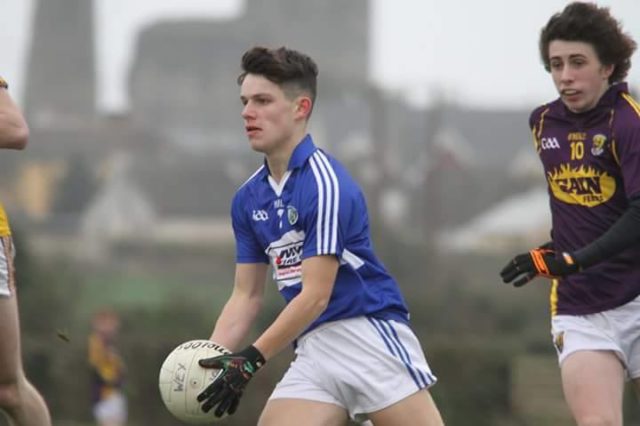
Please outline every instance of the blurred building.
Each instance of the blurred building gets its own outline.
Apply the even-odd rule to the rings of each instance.
[[[179,20],[154,23],[141,31],[135,45],[135,55],[129,74],[130,111],[121,116],[99,117],[95,110],[95,75],[92,1],[54,0],[37,2],[35,31],[28,69],[26,111],[33,135],[28,154],[2,168],[17,177],[15,184],[23,217],[61,235],[91,232],[94,240],[114,235],[139,236],[122,228],[168,235],[203,235],[219,236],[220,220],[228,221],[228,206],[233,192],[261,163],[260,157],[248,149],[241,122],[236,79],[240,70],[240,54],[253,45],[285,46],[308,52],[319,64],[319,96],[309,128],[318,144],[342,160],[364,187],[375,225],[419,242],[434,239],[439,231],[460,226],[506,197],[532,187],[531,164],[535,164],[535,152],[522,149],[531,146],[525,111],[478,111],[442,102],[422,110],[372,86],[368,80],[370,56],[370,0],[300,2],[293,0],[247,1],[244,15],[230,20]],[[127,172],[114,165],[123,153],[129,158]],[[197,224],[198,231],[185,231],[185,223]],[[138,226],[141,220],[151,222],[147,227]],[[121,204],[115,213],[110,203]]]

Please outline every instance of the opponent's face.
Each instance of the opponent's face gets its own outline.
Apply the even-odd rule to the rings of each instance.
[[[609,86],[608,79],[613,71],[613,65],[603,65],[600,61],[595,50],[591,44],[577,41],[554,40],[549,45],[548,51],[549,55],[550,69],[554,83],[563,103],[572,111],[577,113],[587,111],[595,107],[601,97]]]
[[[290,99],[280,87],[263,76],[248,73],[242,82],[240,98],[243,105],[242,116],[244,120],[245,130],[252,148],[267,155],[274,154],[280,149],[298,141],[292,141],[297,125],[301,119],[299,104],[299,98]]]

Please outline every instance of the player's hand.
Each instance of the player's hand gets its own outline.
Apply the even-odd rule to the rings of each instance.
[[[542,276],[550,278],[559,278],[577,272],[579,267],[569,253],[560,253],[548,248],[537,248],[526,253],[515,256],[502,270],[500,274],[504,283],[513,283],[514,287],[519,287],[527,283],[537,276]]]
[[[203,402],[201,409],[207,412],[217,405],[214,415],[221,418],[225,413],[230,415],[235,413],[244,390],[251,378],[266,362],[263,355],[252,345],[239,352],[210,358],[201,359],[198,364],[204,368],[212,368],[222,370],[217,378],[202,392],[197,397],[198,402]]]

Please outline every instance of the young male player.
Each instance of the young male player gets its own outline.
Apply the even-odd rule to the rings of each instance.
[[[6,213],[0,203],[0,364],[0,411],[4,412],[13,424],[20,426],[43,426],[52,425],[45,402],[33,386],[29,383],[24,374],[21,357],[19,322],[13,260],[14,250],[9,224]],[[0,149],[24,149],[28,138],[28,128],[21,112],[9,95],[7,82],[0,77]]]
[[[630,96],[624,80],[630,66],[630,59],[636,45],[605,8],[589,3],[575,2],[551,17],[540,36],[540,55],[561,97],[536,109],[529,120],[548,183],[552,221],[552,242],[515,257],[501,272],[504,281],[519,287],[538,275],[553,278],[551,298],[552,332],[559,359],[565,397],[578,425],[622,425],[623,384],[626,376],[640,389],[640,225],[640,105]]]
[[[427,389],[436,382],[417,339],[408,325],[408,311],[397,284],[374,254],[370,238],[366,206],[362,191],[341,164],[316,146],[307,131],[307,123],[316,99],[317,66],[307,55],[286,48],[272,49],[256,47],[246,52],[242,59],[243,71],[238,80],[245,129],[252,149],[265,155],[264,164],[239,188],[232,202],[231,212],[236,241],[237,260],[233,292],[217,320],[210,339],[235,350],[245,338],[262,304],[266,275],[270,262],[275,281],[287,304],[272,324],[249,346],[230,355],[201,360],[202,367],[223,369],[221,376],[197,397],[205,411],[214,409],[217,416],[235,412],[246,385],[260,367],[294,341],[296,348],[296,357],[266,404],[259,421],[260,426],[345,425],[349,417],[359,420],[369,418],[376,426],[407,425],[442,425],[441,417]]]

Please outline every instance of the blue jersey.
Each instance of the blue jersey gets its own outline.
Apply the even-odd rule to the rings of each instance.
[[[310,330],[325,322],[360,316],[364,316],[408,322],[408,310],[396,282],[374,254],[369,231],[368,215],[364,196],[359,186],[340,163],[315,146],[309,134],[297,146],[291,156],[287,171],[279,183],[270,176],[266,162],[239,188],[232,202],[231,214],[236,243],[236,262],[241,263],[271,263],[274,280],[287,303],[299,294],[302,288],[301,275],[302,261],[308,257],[324,255],[336,256],[340,263],[333,291],[327,308],[305,331]]]

